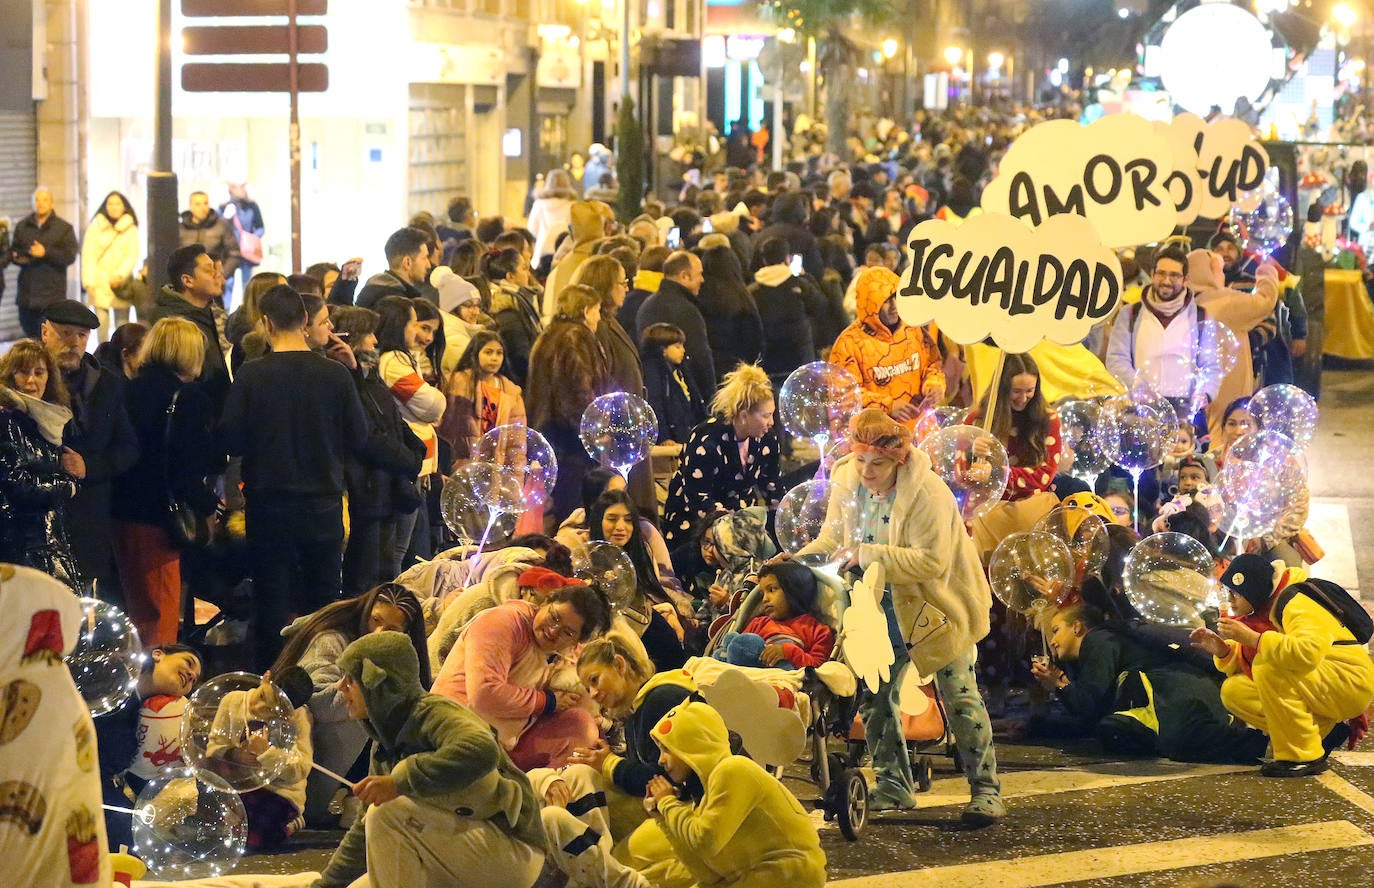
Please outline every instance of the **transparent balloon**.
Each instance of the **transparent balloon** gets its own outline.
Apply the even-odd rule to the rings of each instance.
[[[1193,537],[1180,533],[1166,532],[1149,536],[1137,543],[1127,556],[1123,569],[1123,586],[1129,601],[1147,621],[1176,626],[1201,626],[1207,616],[1215,614],[1221,602],[1213,577],[1214,561],[1204,545]]]
[[[1010,609],[1026,615],[1047,607],[1057,606],[1063,596],[1074,585],[1074,561],[1069,549],[1062,540],[1052,534],[1033,531],[1012,534],[1003,539],[994,551],[989,562],[989,580],[993,593]]]
[[[474,462],[484,462],[494,469],[477,488],[478,497],[492,512],[521,513],[547,504],[557,478],[557,461],[549,443],[539,432],[519,424],[510,424],[492,429],[482,436],[473,447],[472,457]]]
[[[134,692],[145,660],[136,627],[120,609],[106,602],[91,598],[80,598],[82,620],[75,646],[65,660],[74,681],[93,716],[100,716],[119,708]]]
[[[802,366],[789,375],[779,392],[778,407],[781,422],[792,436],[812,441],[824,452],[830,442],[847,439],[849,421],[862,408],[859,382],[846,370],[828,362],[814,362]]]
[[[1280,432],[1262,429],[1243,436],[1230,447],[1216,486],[1223,503],[1219,528],[1226,535],[1241,540],[1259,537],[1273,532],[1286,514],[1300,506],[1307,492],[1307,479],[1297,444]]]
[[[1005,491],[1010,469],[1006,449],[996,437],[981,428],[965,425],[957,425],[937,431],[920,444],[920,448],[931,459],[932,469],[949,487],[964,520],[971,521],[996,504]]]
[[[494,516],[478,491],[490,491],[498,482],[493,476],[494,470],[491,464],[483,462],[469,462],[455,469],[444,484],[440,498],[440,512],[445,525],[456,537],[459,545],[470,545],[482,539]],[[518,515],[512,512],[498,512],[492,531],[499,537],[509,537],[514,531]]]
[[[1259,429],[1277,432],[1287,437],[1300,449],[1305,449],[1314,437],[1318,419],[1318,407],[1311,395],[1295,385],[1280,384],[1268,386],[1259,390],[1251,399],[1249,409]]]
[[[1066,468],[1069,475],[1091,483],[1103,472],[1112,464],[1101,447],[1100,437],[1093,433],[1101,410],[1098,402],[1087,400],[1065,402],[1058,409],[1061,433],[1065,447],[1075,455],[1072,465]]]
[[[181,728],[182,755],[187,762],[219,777],[235,792],[248,792],[265,786],[287,766],[297,760],[298,725],[294,708],[284,692],[263,677],[237,671],[217,676],[203,683],[190,698],[182,717]]]
[[[1034,531],[1042,533],[1050,533],[1065,544],[1073,558],[1078,577],[1100,574],[1110,555],[1111,546],[1106,522],[1099,516],[1084,508],[1073,506],[1057,506],[1035,523]]]
[[[1129,394],[1137,402],[1144,403],[1160,412],[1173,413],[1176,422],[1191,422],[1196,413],[1206,405],[1209,391],[1215,390],[1215,386],[1207,383],[1208,373],[1204,373],[1195,360],[1190,357],[1164,354],[1143,360],[1138,368],[1136,377]]]
[[[1162,407],[1151,399],[1128,395],[1111,398],[1103,403],[1094,432],[1099,439],[1103,452],[1111,462],[1135,474],[1159,465],[1168,451],[1178,424],[1176,412],[1171,408]]]
[[[931,434],[941,429],[954,425],[960,424],[967,412],[965,408],[950,406],[941,406],[928,409],[922,413],[915,425],[913,437],[918,444]]]
[[[1277,168],[1271,168],[1271,172],[1259,188],[1240,194],[1228,217],[1230,227],[1244,248],[1267,258],[1283,247],[1291,236],[1294,228],[1294,215],[1292,207],[1278,187]]]
[[[1235,369],[1238,364],[1242,347],[1237,335],[1224,323],[1205,318],[1200,324],[1197,341],[1197,362],[1202,383],[1213,391],[1218,390],[1222,380]],[[1244,347],[1248,351],[1248,341]]]
[[[248,832],[248,817],[242,800],[226,781],[214,773],[185,766],[177,766],[162,770],[148,782],[138,796],[132,822],[134,852],[160,880],[181,880],[217,877],[233,870],[245,851]]]
[[[634,466],[649,456],[651,448],[657,440],[658,420],[651,406],[643,398],[624,392],[615,392],[597,397],[583,413],[580,425],[580,439],[588,455],[603,466],[614,469],[626,477]]]
[[[638,589],[637,576],[634,566],[629,556],[621,547],[604,540],[591,540],[578,546],[571,552],[571,561],[575,577],[596,585],[605,593],[613,608],[619,612],[643,612],[644,600]]]

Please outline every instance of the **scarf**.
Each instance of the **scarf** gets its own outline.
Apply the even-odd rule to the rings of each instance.
[[[43,437],[51,444],[59,446],[63,443],[63,430],[73,417],[72,411],[68,407],[34,398],[7,386],[0,388],[8,405],[26,414],[36,422]]]
[[[1278,627],[1269,620],[1268,615],[1273,606],[1275,598],[1289,585],[1290,577],[1286,572],[1278,583],[1273,595],[1265,602],[1262,608],[1257,608],[1245,616],[1236,620],[1261,635],[1268,631],[1277,631]],[[1247,676],[1253,678],[1253,662],[1257,654],[1257,647],[1252,648],[1242,645],[1238,649],[1241,667]]]

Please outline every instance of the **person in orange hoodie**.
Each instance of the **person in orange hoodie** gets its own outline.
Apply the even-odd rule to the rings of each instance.
[[[917,328],[903,322],[897,311],[895,300],[900,278],[886,267],[874,266],[862,269],[854,287],[858,319],[840,334],[829,353],[829,361],[846,369],[859,380],[863,393],[863,406],[880,408],[899,422],[912,426],[921,414],[923,402],[938,403],[945,395],[946,385],[938,343],[938,331],[933,324]]]

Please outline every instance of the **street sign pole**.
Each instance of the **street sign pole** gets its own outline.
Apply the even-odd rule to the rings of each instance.
[[[299,68],[298,61],[299,39],[297,16],[298,12],[298,0],[288,0],[288,30],[290,97],[289,145],[291,190],[291,245],[293,274],[300,274],[302,270],[301,221],[301,164],[299,109]]]
[[[156,60],[155,133],[153,167],[148,176],[148,282],[155,292],[168,282],[166,267],[171,254],[179,244],[178,219],[178,185],[172,162],[173,118],[172,113],[172,0],[158,0],[156,27],[157,51]]]

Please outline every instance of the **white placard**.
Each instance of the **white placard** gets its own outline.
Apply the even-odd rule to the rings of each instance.
[[[1177,209],[1176,225],[1187,226],[1197,218],[1218,219],[1226,216],[1241,193],[1259,188],[1269,167],[1267,155],[1247,124],[1235,118],[1220,118],[1209,123],[1194,114],[1184,112],[1166,124],[1155,122],[1154,127],[1170,144],[1176,173],[1170,181],[1170,191]]]
[[[1074,214],[1052,216],[1035,230],[1003,213],[985,213],[971,217],[958,226],[940,219],[924,222],[911,231],[907,246],[908,264],[895,302],[901,317],[907,324],[920,325],[933,321],[958,344],[974,344],[990,337],[1006,352],[1022,353],[1046,339],[1064,345],[1081,342],[1095,324],[1111,316],[1122,298],[1121,266],[1114,252],[1100,242],[1089,220]]]

